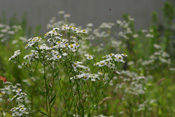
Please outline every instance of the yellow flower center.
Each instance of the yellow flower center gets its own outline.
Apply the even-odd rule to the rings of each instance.
[[[75,68],[77,65],[78,64],[74,64]]]
[[[73,48],[73,45],[71,43],[70,47]]]

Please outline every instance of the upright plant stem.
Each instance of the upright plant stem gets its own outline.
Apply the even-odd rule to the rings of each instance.
[[[49,116],[50,117],[51,117],[51,113],[49,112],[48,105],[48,89],[46,75],[45,66],[45,62],[44,64],[44,74],[45,88],[46,89],[45,94],[46,101],[45,104],[46,102],[46,107],[47,113]]]

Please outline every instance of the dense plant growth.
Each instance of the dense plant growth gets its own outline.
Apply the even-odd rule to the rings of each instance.
[[[175,51],[174,44],[175,26],[174,22],[175,16],[169,12],[175,13],[172,4],[166,2],[163,9],[164,19],[164,23],[158,24],[157,14],[154,12],[152,16],[152,23],[148,30],[143,29],[139,30],[134,27],[135,19],[128,15],[124,15],[122,20],[118,20],[114,23],[102,23],[99,27],[94,28],[92,23],[87,24],[85,28],[69,22],[70,15],[60,11],[59,14],[60,19],[52,18],[47,26],[48,31],[44,36],[39,36],[39,28],[36,28],[33,37],[29,32],[24,19],[23,23],[11,22],[8,26],[0,17],[0,49],[4,51],[0,51],[0,116],[32,116],[64,117],[71,116],[79,117],[89,116],[87,117],[95,116],[99,117],[108,116],[114,117],[119,116],[145,116],[173,116],[175,113],[175,94],[173,93],[175,89],[175,63],[174,58]]]

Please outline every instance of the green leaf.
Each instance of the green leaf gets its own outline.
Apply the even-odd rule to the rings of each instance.
[[[46,116],[48,116],[48,115],[40,110],[39,111],[40,113]]]
[[[50,106],[51,104],[50,108],[51,110],[54,104],[55,104],[56,94],[55,94],[49,102]]]
[[[55,100],[56,96],[56,93],[49,102],[50,104]]]
[[[161,115],[162,115],[162,111],[163,110],[159,109],[158,114]]]
[[[45,93],[40,91],[40,94],[45,97]]]
[[[52,109],[53,105],[55,104],[55,100],[54,100],[50,108]]]
[[[3,82],[4,81],[0,80],[0,88],[3,88],[4,86]]]

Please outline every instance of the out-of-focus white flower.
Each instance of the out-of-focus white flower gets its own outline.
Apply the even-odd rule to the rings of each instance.
[[[65,56],[69,55],[66,53],[61,54],[64,56]]]
[[[9,61],[16,58],[17,57],[21,54],[20,50],[16,50],[14,53],[14,55],[9,58]]]
[[[85,33],[86,35],[87,31],[85,30],[81,30],[77,32],[80,33]]]
[[[134,34],[133,36],[134,38],[138,38],[138,34]]]
[[[88,27],[90,28],[94,26],[93,25],[92,23],[88,23],[87,26]]]
[[[65,18],[67,19],[68,18],[72,15],[69,14],[65,14],[64,17]]]
[[[65,14],[65,11],[59,11],[58,14],[61,15]]]
[[[152,45],[155,47],[153,48],[160,49],[161,48],[160,45],[156,44]]]
[[[115,57],[115,61],[120,62],[124,62],[123,59],[122,55],[118,54],[116,54]]]
[[[154,36],[153,35],[148,33],[149,34],[144,35],[149,38],[153,38]]]
[[[105,22],[103,23],[98,27],[100,28],[104,28],[111,29],[112,27],[113,26],[108,23]]]
[[[14,40],[13,39],[12,44],[16,44],[18,41],[19,40]]]
[[[88,54],[83,55],[86,56],[87,61],[88,60],[92,60],[93,58],[93,56]]]

